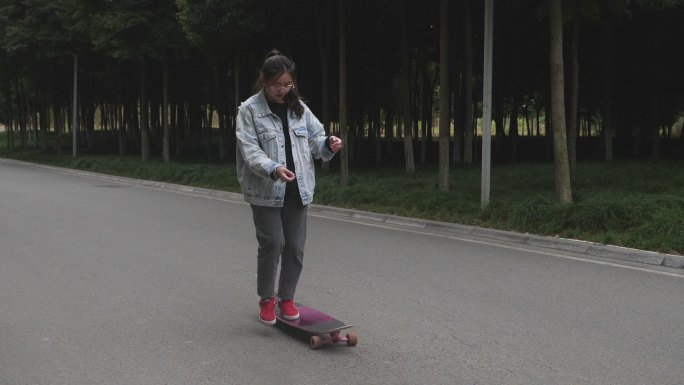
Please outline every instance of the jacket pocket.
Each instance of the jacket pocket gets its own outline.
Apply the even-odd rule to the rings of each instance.
[[[310,153],[308,139],[308,132],[306,127],[296,127],[292,129],[292,130],[298,142],[297,145],[297,149],[300,150],[303,156],[310,156]]]
[[[257,135],[260,147],[271,159],[277,159],[277,139],[276,141],[277,133],[275,132],[268,131],[266,132],[258,133]]]

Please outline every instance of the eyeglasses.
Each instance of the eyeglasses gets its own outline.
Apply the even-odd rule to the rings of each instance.
[[[283,90],[289,91],[290,89],[294,88],[294,84],[290,82],[291,83],[283,84],[285,85],[274,83],[268,84],[268,86],[272,89],[276,91]]]

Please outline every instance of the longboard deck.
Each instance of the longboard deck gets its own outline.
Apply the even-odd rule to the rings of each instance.
[[[300,313],[300,319],[292,321],[284,318],[278,306],[276,306],[276,317],[279,322],[312,335],[321,335],[353,327],[352,325],[346,325],[341,321],[329,315],[311,307],[298,303],[294,303]]]

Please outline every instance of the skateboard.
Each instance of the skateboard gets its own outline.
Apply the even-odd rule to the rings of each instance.
[[[348,346],[356,346],[358,339],[357,333],[351,331],[342,337],[341,331],[354,327],[351,325],[347,325],[341,321],[331,316],[313,308],[299,303],[294,303],[300,313],[300,319],[292,321],[285,319],[281,313],[279,307],[276,305],[276,318],[279,324],[303,333],[310,338],[310,347],[315,350],[319,349],[326,344],[345,344]]]

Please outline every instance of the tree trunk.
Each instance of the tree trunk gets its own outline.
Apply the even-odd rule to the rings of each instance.
[[[326,0],[322,1],[325,8],[321,8],[321,1],[317,0],[312,0],[316,13],[317,17],[315,18],[318,32],[318,37],[319,53],[321,68],[321,73],[322,111],[321,116],[324,129],[327,134],[331,134],[330,125],[330,99],[329,64],[332,30],[332,17],[331,0]],[[322,168],[327,171],[329,168],[329,162],[325,161],[322,164]]]
[[[505,141],[506,143],[505,124],[505,120],[503,104],[503,98],[501,92],[495,92],[493,98],[492,104],[493,106],[493,110],[492,114],[495,125],[495,137],[496,141],[494,144],[494,153],[498,159],[502,156],[504,146]]]
[[[550,45],[551,115],[553,132],[556,191],[557,197],[562,203],[572,203],[572,196],[568,158],[568,150],[566,132],[564,89],[563,44],[563,24],[561,0],[549,0]]]
[[[512,110],[511,115],[509,127],[509,136],[511,148],[511,160],[516,163],[518,159],[518,146],[519,126],[518,121],[520,105],[520,97],[515,95],[513,102]]]
[[[162,153],[164,162],[168,164],[171,160],[170,153],[170,136],[169,119],[168,115],[169,107],[168,92],[169,94],[168,73],[168,58],[165,56],[162,61],[162,82],[163,80],[161,115],[163,135],[162,144]]]
[[[460,162],[463,160],[462,147],[464,123],[463,125],[464,107],[464,98],[462,93],[463,85],[463,78],[462,73],[463,69],[452,64],[450,70],[451,73],[457,74],[450,83],[451,93],[451,107],[453,110],[453,120],[455,123],[453,128],[452,155],[451,161],[455,164]],[[451,62],[458,62],[463,63],[463,61],[454,60]]]
[[[613,135],[612,128],[612,106],[611,83],[610,79],[611,75],[611,70],[610,61],[611,57],[610,53],[611,45],[611,20],[604,21],[603,48],[603,75],[602,79],[603,83],[603,100],[604,104],[603,113],[603,129],[604,151],[604,157],[606,161],[613,161],[613,147],[612,139]]]
[[[372,96],[373,100],[371,113],[374,124],[374,134],[373,138],[374,142],[375,160],[376,165],[382,163],[382,118],[381,114],[382,106],[382,87],[378,81],[381,77],[381,68],[380,63],[381,49],[384,45],[384,41],[380,36],[380,30],[382,26],[379,22],[376,26],[374,44],[375,48],[374,53],[373,74],[374,74],[373,78],[376,83],[375,87],[373,87],[373,92]],[[385,125],[385,133],[387,133],[387,128]],[[386,109],[386,115],[388,112]]]
[[[176,119],[176,151],[176,155],[181,155],[183,152],[183,147],[184,139],[187,128],[187,103],[182,103],[177,106]]]
[[[399,4],[400,12],[400,36],[401,40],[400,44],[401,58],[401,94],[403,122],[403,136],[405,159],[406,169],[407,173],[411,174],[415,172],[415,166],[413,150],[413,142],[410,99],[410,78],[409,73],[410,67],[409,58],[407,14],[406,5],[406,0],[400,0]]]
[[[52,110],[54,126],[54,148],[57,154],[61,156],[61,144],[62,146],[61,136],[64,131],[64,120],[62,108],[61,103],[62,99],[57,96],[57,92],[53,90],[53,106]],[[46,129],[43,145],[43,149],[46,150],[48,147],[47,136],[48,133]]]
[[[144,163],[149,160],[150,151],[149,138],[149,127],[148,110],[146,90],[146,62],[145,58],[141,58],[140,61],[141,80],[140,105],[140,121],[141,143],[141,159]]]
[[[346,45],[346,1],[340,1],[339,4],[339,125],[340,135],[343,145],[340,156],[340,169],[341,173],[340,182],[341,187],[347,187],[349,183],[349,156],[347,144],[347,134],[348,130],[347,121],[347,67],[346,58],[347,54]]]
[[[575,15],[572,25],[570,69],[570,97],[568,123],[567,131],[568,141],[568,154],[571,183],[574,183],[576,176],[576,151],[578,131],[579,74],[580,74],[578,55],[579,55],[580,19],[581,15],[580,2],[575,2]]]
[[[45,141],[45,137],[49,126],[50,126],[50,104],[48,100],[50,96],[45,92],[41,92],[42,96],[41,95],[40,117],[38,125],[38,128],[35,132],[35,143],[36,148],[39,147],[40,142]]]
[[[463,4],[464,24],[464,63],[463,82],[464,128],[464,149],[463,151],[464,163],[469,164],[473,162],[473,105],[473,60],[472,37],[472,28],[470,0],[464,0]]]
[[[5,128],[6,136],[6,147],[8,152],[11,153],[14,151],[14,137],[13,132],[14,120],[9,109],[8,110],[8,114],[6,124]]]
[[[37,148],[39,136],[39,132],[43,118],[44,106],[46,104],[42,95],[39,98],[38,93],[43,93],[37,90],[36,90],[34,94],[34,104],[30,112],[31,120],[31,129],[29,133],[30,140]]]
[[[428,118],[431,114],[431,105],[429,99],[432,92],[432,85],[428,78],[428,68],[427,60],[421,60],[421,80],[422,94],[421,103],[422,119],[420,119],[420,130],[421,134],[420,147],[420,163],[423,164],[426,162],[428,137]]]
[[[48,149],[48,138],[51,124],[50,123],[49,116],[55,114],[54,110],[59,105],[57,87],[57,76],[58,66],[56,62],[53,62],[50,71],[50,76],[45,80],[45,84],[49,84],[49,89],[51,101],[47,101],[48,95],[45,96],[45,114],[46,120],[45,124],[41,123],[40,131],[40,137],[38,146],[44,150],[44,151]]]
[[[212,142],[213,132],[212,134],[214,109],[212,97],[209,96],[210,99],[206,107],[205,113],[202,115],[206,117],[205,121],[206,133],[206,156],[207,160],[210,160],[212,155]],[[209,91],[210,95],[211,95],[211,91]]]
[[[55,147],[57,154],[61,156],[62,152],[62,134],[65,128],[65,115],[62,110],[61,106],[57,105],[55,108]]]
[[[389,157],[393,154],[394,130],[395,118],[394,120],[395,109],[394,105],[386,106],[385,123],[385,132],[386,152]]]
[[[26,139],[26,119],[27,121],[25,106],[24,96],[22,84],[23,84],[21,73],[17,72],[17,78],[15,86],[17,109],[17,120],[19,132],[20,145],[22,150],[26,150],[27,146]]]
[[[78,128],[78,73],[78,57],[75,53],[73,56],[73,84],[72,117],[71,125],[72,133],[72,157],[77,158]]]
[[[218,116],[219,144],[219,159],[222,161],[226,159],[227,130],[228,118],[227,107],[228,103],[228,96],[226,91],[229,87],[228,71],[220,70],[226,66],[222,65],[218,68],[214,67],[216,74],[217,82],[219,86],[218,95],[217,94],[218,101],[216,107]]]
[[[239,82],[241,74],[240,58],[240,54],[241,50],[239,44],[236,48],[235,55],[233,61],[233,70],[234,92],[234,109],[232,123],[232,130],[235,131],[236,127],[236,116],[238,108],[241,102],[240,93],[240,82]]]
[[[13,135],[13,131],[14,119],[12,106],[11,99],[11,80],[6,79],[3,87],[5,96],[6,113],[7,113],[5,125],[6,139],[6,147],[9,152],[13,152],[14,146]]]
[[[83,125],[85,130],[86,136],[86,144],[88,151],[92,151],[94,146],[95,126],[95,116],[97,108],[96,104],[92,102],[86,104],[82,104],[82,114]],[[104,131],[103,134],[107,134]]]
[[[449,0],[440,0],[440,96],[439,137],[439,161],[438,184],[440,191],[449,191],[449,150],[450,128],[450,95],[449,62],[449,33],[448,29],[449,17]]]
[[[651,118],[649,122],[650,129],[651,133],[651,161],[658,161],[660,158],[660,131],[658,103],[657,97],[654,93],[650,96],[651,102]]]
[[[126,121],[124,113],[125,113],[125,107],[117,104],[115,104],[114,107],[115,125],[117,126],[118,140],[118,151],[120,156],[124,156],[127,154],[126,139]]]

